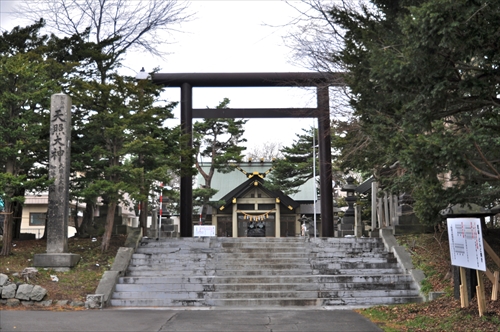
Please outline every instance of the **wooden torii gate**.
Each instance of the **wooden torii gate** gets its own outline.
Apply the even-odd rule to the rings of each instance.
[[[342,73],[292,73],[284,72],[280,73],[156,73],[152,75],[152,82],[166,87],[181,87],[181,126],[183,134],[188,134],[189,141],[184,144],[183,148],[192,148],[192,118],[309,118],[313,117],[318,118],[321,205],[322,235],[328,237],[334,237],[333,218],[333,204],[332,181],[330,119],[329,98],[329,86],[343,86]],[[317,87],[317,108],[280,108],[210,109],[193,109],[192,92],[193,87]],[[185,237],[192,237],[193,230],[192,213],[192,176],[181,176],[180,185],[180,236]]]

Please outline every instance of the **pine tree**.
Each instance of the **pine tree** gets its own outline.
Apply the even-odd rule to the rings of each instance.
[[[215,172],[229,173],[235,168],[232,165],[240,162],[243,157],[242,153],[246,148],[239,144],[246,142],[246,139],[242,138],[244,131],[243,127],[247,120],[242,119],[220,118],[209,118],[199,122],[195,122],[193,126],[193,145],[197,157],[195,165],[197,169],[205,180],[203,187],[192,191],[198,203],[202,208],[203,212],[209,200],[217,192],[211,186],[211,181]],[[227,97],[215,108],[220,109],[228,108],[230,101]],[[210,161],[210,166],[207,172],[199,162],[203,158]]]
[[[62,41],[39,34],[44,25],[42,20],[30,26],[24,27],[15,27],[12,31],[3,33],[0,37],[0,102],[0,192],[1,198],[4,203],[4,226],[3,243],[1,255],[10,255],[12,238],[19,234],[25,191],[40,190],[46,189],[48,185],[47,168],[48,161],[50,102],[50,95],[61,91],[62,78],[66,69],[71,68],[65,66],[63,59],[55,59],[54,52],[64,53],[61,48],[57,50],[53,46],[66,44]]]

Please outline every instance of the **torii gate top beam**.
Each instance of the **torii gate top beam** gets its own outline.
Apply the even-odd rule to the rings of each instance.
[[[156,73],[152,75],[152,80],[154,84],[172,87],[180,87],[184,84],[187,83],[193,87],[262,87],[285,86],[289,87],[298,86],[302,87],[325,86],[340,86],[344,85],[342,78],[343,73],[294,72],[279,72],[271,73],[267,72],[265,73]]]

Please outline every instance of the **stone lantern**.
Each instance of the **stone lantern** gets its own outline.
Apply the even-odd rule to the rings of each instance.
[[[354,236],[355,215],[354,204],[357,200],[355,195],[356,185],[354,185],[354,180],[350,175],[346,180],[348,184],[342,187],[341,191],[346,192],[346,197],[345,199],[348,205],[348,207],[340,224],[337,225],[338,229],[334,232],[336,237],[343,237],[347,235],[351,235]]]

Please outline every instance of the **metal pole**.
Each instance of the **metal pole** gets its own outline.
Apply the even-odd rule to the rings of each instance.
[[[160,238],[161,232],[161,225],[162,211],[163,193],[163,183],[160,184],[160,189],[159,206],[159,210],[158,225],[157,230],[158,234],[158,238]]]
[[[317,235],[316,216],[316,202],[317,198],[316,179],[316,162],[315,141],[315,137],[316,135],[315,124],[313,120],[313,175],[314,185],[313,200],[313,204],[314,210],[313,208],[314,214],[313,220],[314,226],[314,236],[316,239]]]

